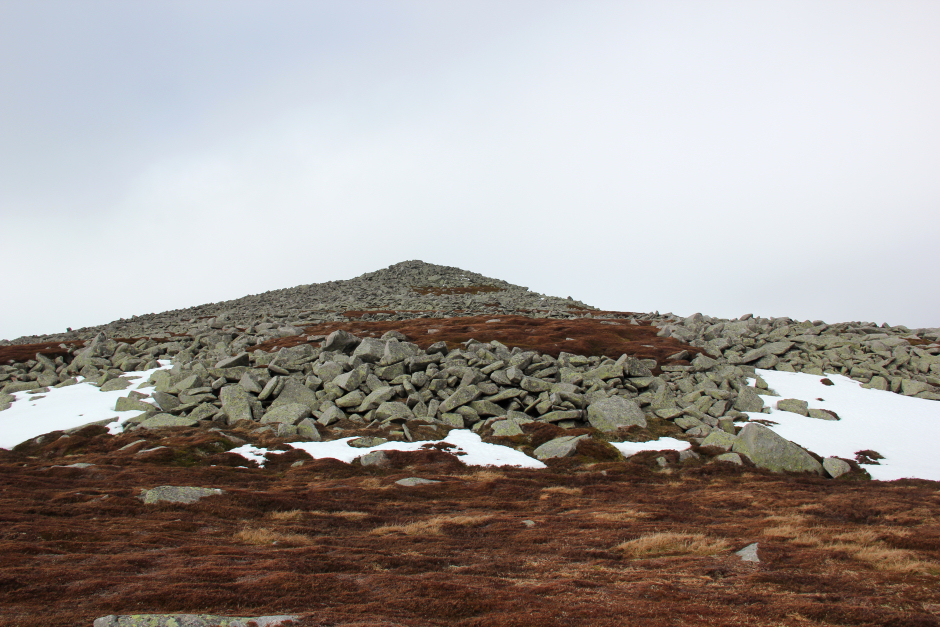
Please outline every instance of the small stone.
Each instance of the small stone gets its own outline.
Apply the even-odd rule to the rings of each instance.
[[[736,552],[735,555],[739,556],[742,561],[751,562],[760,562],[758,555],[758,543],[755,542]]]
[[[386,443],[387,439],[375,436],[364,436],[348,441],[348,446],[355,448],[371,448]]]
[[[776,408],[781,411],[785,411],[798,414],[804,416],[809,416],[808,404],[806,401],[795,399],[784,399],[777,401]]]
[[[401,479],[394,482],[398,485],[406,487],[413,487],[426,485],[430,485],[440,483],[440,481],[432,480],[425,479],[416,477],[411,477],[409,478]]]
[[[823,468],[830,477],[836,478],[851,471],[851,465],[847,462],[841,459],[834,457],[829,457],[824,459],[823,464]]]
[[[144,489],[138,497],[146,504],[152,504],[163,502],[189,504],[194,503],[203,498],[214,495],[220,495],[225,492],[220,489],[197,487],[159,486],[151,489]]]
[[[380,468],[387,468],[390,464],[389,458],[386,452],[381,450],[379,451],[373,451],[360,457],[359,459],[362,466],[372,466]]]

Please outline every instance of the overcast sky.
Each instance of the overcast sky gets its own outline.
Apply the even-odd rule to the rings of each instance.
[[[940,327],[940,7],[939,2],[662,1],[354,1],[3,1],[0,5],[0,243],[4,265],[0,302],[0,338],[48,333],[308,283],[348,279],[410,258],[459,267],[607,309],[737,317],[742,314]]]

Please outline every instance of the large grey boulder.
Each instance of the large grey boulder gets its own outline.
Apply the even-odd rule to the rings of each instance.
[[[796,444],[785,439],[768,428],[757,423],[747,423],[738,435],[731,451],[747,456],[756,466],[776,472],[790,471],[795,472],[811,472],[817,474],[823,474],[823,466],[804,449]]]
[[[238,421],[245,420],[251,421],[253,417],[250,400],[250,395],[244,388],[236,384],[223,387],[220,392],[220,398],[223,410],[228,417],[229,424],[233,424]]]
[[[276,407],[289,404],[302,404],[308,407],[311,412],[319,408],[320,402],[317,398],[316,393],[294,379],[288,378],[285,382],[283,388],[271,406]]]
[[[588,434],[577,436],[563,436],[549,441],[536,448],[534,452],[537,459],[542,460],[556,458],[562,458],[570,456],[574,454],[580,441],[590,437]]]
[[[595,428],[601,431],[608,432],[614,431],[620,428],[636,425],[643,427],[648,426],[643,412],[635,401],[618,396],[608,398],[593,402],[588,406],[587,417],[590,424]]]
[[[824,459],[823,464],[823,468],[830,477],[836,478],[851,471],[851,467],[849,463],[841,459],[834,457],[829,457]]]
[[[287,627],[299,619],[299,616],[291,615],[248,617],[230,617],[210,615],[180,614],[141,614],[137,615],[111,615],[98,618],[93,622],[93,627],[247,627],[251,624],[261,627]]]
[[[160,486],[150,489],[143,489],[138,498],[146,504],[153,504],[163,502],[190,504],[208,496],[224,494],[224,490],[211,488],[195,487],[173,486]]]
[[[414,414],[410,408],[404,403],[387,401],[380,404],[375,413],[375,418],[383,421],[410,420],[415,418]]]

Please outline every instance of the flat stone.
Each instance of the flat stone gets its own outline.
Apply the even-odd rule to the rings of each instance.
[[[781,411],[785,411],[798,414],[804,416],[809,416],[808,402],[797,399],[783,399],[776,402],[776,408]]]
[[[587,419],[592,426],[600,431],[609,432],[614,431],[620,428],[635,425],[642,427],[648,426],[643,412],[635,401],[618,396],[608,398],[593,402],[587,408]]]
[[[121,412],[122,411],[154,411],[157,409],[154,405],[141,401],[142,400],[126,397],[122,397],[117,399],[115,406],[115,411]]]
[[[163,486],[159,486],[151,489],[144,489],[138,498],[142,500],[145,504],[153,504],[161,502],[188,504],[194,503],[203,498],[214,495],[220,495],[225,492],[220,489],[197,487]]]
[[[100,391],[105,392],[116,391],[125,389],[132,384],[131,380],[122,377],[118,377],[105,382],[100,388]]]
[[[161,413],[144,420],[138,424],[139,428],[149,429],[153,429],[169,427],[192,427],[198,425],[198,421],[188,417],[169,415],[171,414]]]
[[[502,420],[491,423],[491,427],[494,437],[511,437],[524,434],[524,433],[520,426],[513,420],[509,419],[505,420]]]
[[[426,485],[430,485],[440,483],[440,481],[432,480],[425,479],[416,477],[411,477],[409,478],[401,479],[394,482],[398,485],[406,487],[413,487]]]
[[[743,461],[738,453],[730,452],[722,454],[715,457],[715,461],[727,462],[732,463],[738,465],[743,465]]]
[[[379,451],[373,451],[360,457],[359,459],[362,466],[369,467],[387,468],[390,464],[390,460],[386,452],[381,450]]]
[[[441,413],[451,412],[458,407],[466,404],[477,399],[482,394],[477,386],[472,384],[458,389],[443,402],[440,406]]]
[[[356,438],[347,442],[348,446],[355,448],[369,448],[383,444],[387,442],[387,439],[375,436],[365,436]]]
[[[375,389],[365,397],[357,409],[357,413],[363,413],[377,408],[382,403],[391,399],[395,394],[395,390],[390,386],[383,386]]]
[[[743,412],[760,412],[764,406],[764,402],[755,389],[748,386],[744,386],[739,390],[737,398],[733,406],[735,410]]]

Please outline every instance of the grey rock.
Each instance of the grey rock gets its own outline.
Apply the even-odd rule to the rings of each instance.
[[[758,543],[755,542],[734,553],[743,561],[750,562],[760,562],[758,555]]]
[[[359,342],[358,338],[343,330],[338,330],[331,333],[323,343],[321,348],[325,351],[336,351],[345,352],[348,348],[353,347]]]
[[[321,437],[314,421],[309,418],[305,418],[296,425],[297,430],[297,434],[307,440],[317,442],[321,441]]]
[[[841,459],[834,457],[826,457],[823,462],[823,468],[830,477],[836,478],[851,471],[851,467],[849,463]]]
[[[796,444],[785,439],[766,427],[757,423],[747,423],[737,437],[732,448],[733,452],[745,455],[758,467],[765,468],[775,472],[789,471],[796,472],[811,472],[817,474],[823,474],[823,466],[805,450]]]
[[[563,436],[549,441],[536,448],[534,452],[537,459],[541,460],[567,457],[574,454],[580,441],[590,437],[588,434],[577,436]]]
[[[316,393],[311,390],[301,383],[292,378],[287,378],[282,389],[271,406],[278,406],[297,403],[305,405],[312,411],[318,410],[320,402],[317,398]]]
[[[152,411],[156,411],[156,406],[146,403],[138,399],[125,397],[122,397],[117,399],[115,406],[115,411],[143,411],[147,412]]]
[[[369,448],[383,444],[387,442],[387,439],[375,436],[364,436],[348,441],[348,446],[355,448]]]
[[[105,392],[116,391],[125,389],[131,385],[132,381],[122,377],[117,377],[106,382],[100,387],[100,391]]]
[[[387,340],[383,354],[381,364],[386,365],[395,364],[404,361],[404,360],[417,354],[419,350],[417,345],[406,342],[400,342],[395,339]]]
[[[510,419],[493,422],[491,425],[492,432],[494,437],[511,437],[524,434],[523,431],[516,421]]]
[[[522,389],[535,394],[551,390],[553,383],[536,378],[527,376],[523,376],[519,384]]]
[[[250,400],[251,397],[245,389],[238,385],[227,385],[221,389],[219,396],[222,404],[222,408],[228,417],[230,425],[242,420],[253,421],[253,415]]]
[[[323,410],[317,422],[322,425],[327,426],[341,420],[345,420],[347,417],[343,410],[336,405],[332,405],[326,409]]]
[[[738,392],[738,396],[733,406],[735,410],[743,412],[760,412],[764,405],[764,401],[757,393],[755,389],[748,386],[742,386]]]
[[[258,395],[262,393],[264,389],[264,386],[257,376],[250,372],[245,372],[238,381],[238,385],[242,387],[248,392],[252,394]]]
[[[737,437],[722,430],[711,430],[702,442],[700,446],[707,447],[715,447],[727,451],[731,450]]]
[[[198,421],[189,417],[179,416],[175,416],[165,413],[157,414],[140,422],[138,426],[144,429],[153,429],[171,427],[192,427],[198,425]]]
[[[743,465],[743,461],[738,453],[728,452],[716,456],[714,461],[727,462],[732,463],[738,465]]]
[[[444,401],[440,406],[439,411],[443,413],[451,412],[458,407],[466,404],[477,399],[482,394],[477,386],[471,384],[457,390]]]
[[[635,401],[618,396],[608,398],[593,402],[588,406],[587,413],[588,422],[595,428],[601,431],[608,432],[614,431],[620,428],[635,425],[646,428],[647,422],[643,412]]]
[[[358,357],[364,362],[369,363],[377,363],[382,360],[384,354],[386,342],[375,338],[364,338],[353,352],[353,356]]]
[[[351,408],[358,407],[364,400],[366,396],[363,392],[355,388],[354,390],[337,399],[334,401],[337,406],[343,408]]]
[[[246,366],[250,366],[250,356],[246,351],[235,356],[223,359],[215,364],[215,368],[224,369],[235,367]]]
[[[809,416],[808,402],[797,399],[783,399],[776,402],[776,408],[781,411],[785,411],[798,414],[804,416]]]
[[[362,466],[370,467],[387,468],[390,464],[390,460],[386,452],[381,450],[377,451],[373,451],[360,457],[359,460]]]
[[[196,502],[203,498],[210,496],[223,494],[225,492],[220,489],[197,487],[171,486],[159,486],[151,489],[144,489],[138,497],[141,500],[146,504],[153,504],[163,502],[186,504],[191,504]]]
[[[392,398],[395,394],[394,388],[387,386],[383,386],[375,389],[363,399],[356,411],[360,414],[376,408],[382,403]]]
[[[808,416],[812,418],[824,420],[839,420],[838,415],[833,412],[821,409],[813,408],[808,410]]]
[[[347,391],[357,390],[363,382],[361,373],[357,368],[337,376],[333,379],[333,383]]]
[[[441,414],[438,420],[440,423],[460,429],[465,427],[464,417],[459,414],[450,412],[446,412]]]
[[[263,424],[272,423],[284,423],[290,425],[295,425],[311,415],[311,410],[307,405],[300,403],[286,403],[281,405],[271,407],[263,416],[260,422]]]
[[[416,477],[409,477],[411,478],[406,478],[395,481],[396,484],[401,486],[408,487],[412,487],[430,485],[440,483],[440,481],[432,480],[425,479]]]
[[[387,401],[380,404],[375,413],[375,418],[384,421],[392,421],[401,420],[405,421],[414,419],[415,417],[411,409],[406,404],[398,402],[389,402]]]
[[[6,384],[0,391],[5,394],[11,394],[19,392],[34,390],[41,387],[39,383],[35,381],[21,381],[19,382],[14,382]]]

